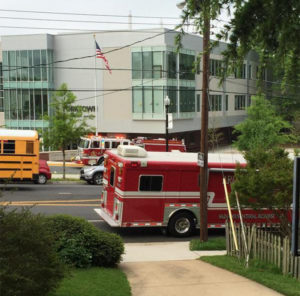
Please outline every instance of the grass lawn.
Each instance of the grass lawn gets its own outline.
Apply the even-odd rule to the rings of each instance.
[[[237,258],[229,256],[206,256],[199,259],[211,264],[225,269],[250,279],[270,288],[276,291],[285,295],[292,296],[300,296],[300,281],[291,277],[282,275],[280,270],[276,266],[256,261],[253,260],[249,262],[249,267],[247,270],[244,266],[244,262],[239,261]]]
[[[114,268],[90,268],[88,269],[76,269],[72,270],[71,276],[65,278],[62,282],[60,286],[55,293],[51,293],[48,296],[106,296],[131,296],[131,290],[129,284],[125,275],[120,269]]]
[[[206,242],[200,242],[200,240],[198,239],[194,239],[190,241],[190,249],[191,251],[206,250],[226,250],[226,241],[225,237],[218,237],[210,239]]]

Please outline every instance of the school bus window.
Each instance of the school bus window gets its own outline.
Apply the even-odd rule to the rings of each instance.
[[[6,154],[6,153],[9,154],[14,154],[15,152],[15,141],[13,140],[4,140],[3,143],[3,153]]]
[[[34,143],[31,141],[27,141],[26,144],[26,154],[34,154]]]

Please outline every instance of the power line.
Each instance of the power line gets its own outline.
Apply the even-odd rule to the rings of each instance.
[[[60,12],[46,11],[42,11],[22,10],[2,9],[0,9],[0,11],[9,12],[28,13],[48,14],[63,15],[82,16],[86,16],[105,17],[113,17],[128,18],[129,15],[108,14],[96,14],[80,13]],[[135,18],[162,19],[160,18],[167,19],[180,19],[180,17],[159,16],[144,16],[134,15],[130,15],[130,16]]]
[[[161,25],[160,23],[156,23],[134,22],[128,22],[108,21],[99,21],[89,20],[91,21],[83,20],[72,20],[64,19],[66,20],[59,19],[55,19],[35,18],[15,17],[0,16],[0,20],[1,19],[22,20],[33,21],[62,22],[68,23],[80,23],[99,24],[123,24],[127,25],[131,24],[136,25]],[[176,26],[178,24],[170,23],[164,23],[163,25],[167,26],[172,25]]]

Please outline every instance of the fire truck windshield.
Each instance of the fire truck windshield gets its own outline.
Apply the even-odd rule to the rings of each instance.
[[[79,145],[80,148],[89,148],[90,140],[86,139],[81,139]]]

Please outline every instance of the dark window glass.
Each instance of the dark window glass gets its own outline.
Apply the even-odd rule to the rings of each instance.
[[[132,55],[132,79],[142,79],[142,53],[140,52],[133,52]]]
[[[180,112],[195,112],[195,90],[194,88],[182,87],[180,89]]]
[[[120,142],[116,141],[112,141],[112,148],[117,148],[119,146]]]
[[[181,54],[180,55],[180,63],[179,67],[180,75],[180,79],[189,80],[194,80],[195,78],[195,73],[194,75],[193,70],[194,57],[193,55]]]
[[[173,86],[169,86],[167,89],[167,93],[170,100],[169,113],[176,113],[177,111],[177,87]]]
[[[33,154],[34,152],[34,142],[30,141],[27,141],[26,144],[26,154]]]
[[[39,90],[35,90],[35,119],[37,120],[42,119],[42,100],[41,91]]]
[[[47,54],[46,50],[41,50],[41,60],[42,68],[41,66],[42,74],[42,81],[47,81],[47,61],[46,54]]]
[[[200,112],[200,94],[197,94],[197,112]]]
[[[41,63],[40,50],[34,50],[33,53],[34,70],[34,80],[37,81],[41,81],[41,66],[40,68]]]
[[[161,176],[141,176],[140,179],[140,183],[139,190],[142,191],[161,191],[162,189],[162,181],[163,177]]]
[[[153,52],[153,78],[157,79],[162,77],[163,75],[162,71],[163,69],[163,56],[164,58],[163,52]]]
[[[115,168],[113,167],[111,167],[110,174],[110,185],[113,186],[114,186],[115,172]]]
[[[167,52],[167,56],[168,70],[167,68],[168,74],[168,78],[170,78],[175,79],[176,77],[176,53],[172,52]]]
[[[143,113],[143,91],[142,87],[133,87],[133,102],[132,106],[133,110],[133,113]]]
[[[91,145],[91,148],[99,148],[100,146],[100,142],[98,141],[93,141]]]
[[[21,80],[24,81],[28,81],[29,76],[28,73],[28,62],[27,51],[25,50],[23,51],[21,51],[21,67],[22,65],[21,74]]]
[[[8,53],[9,52],[5,51],[3,53],[3,77],[4,81],[9,81],[9,74],[11,72],[7,70],[9,70],[9,66]]]
[[[9,77],[10,81],[16,81],[17,72],[16,69],[16,52],[14,51],[10,51],[8,52],[9,56]]]
[[[228,111],[228,95],[226,95],[225,98],[225,111]]]
[[[220,95],[209,95],[209,111],[222,111],[222,96]]]
[[[143,78],[152,78],[152,52],[150,51],[148,52],[143,52]]]
[[[106,149],[110,149],[110,142],[105,142],[104,147]]]
[[[48,115],[48,101],[47,92],[46,94],[44,90],[43,92],[43,116],[46,115]]]
[[[3,153],[7,153],[10,154],[15,153],[15,141],[13,140],[4,140],[3,143]]]

